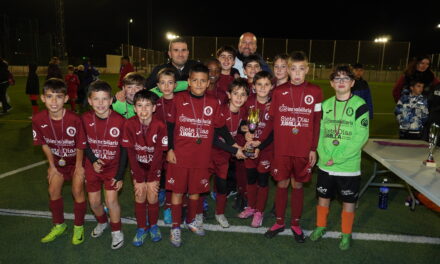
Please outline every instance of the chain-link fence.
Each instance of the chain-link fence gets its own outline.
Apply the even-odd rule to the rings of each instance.
[[[375,43],[374,41],[340,40],[316,40],[294,39],[258,38],[257,43],[258,48],[257,52],[262,55],[264,59],[270,63],[277,54],[284,53],[289,53],[296,50],[302,50],[309,56],[310,62],[315,63],[317,68],[330,68],[336,64],[345,64],[362,63],[367,70],[403,70],[406,66],[409,59],[410,42],[397,42],[393,41],[386,43]],[[183,38],[188,41],[192,59],[203,61],[215,56],[216,49],[224,45],[229,45],[237,48],[238,38],[234,37],[205,37],[187,36]]]

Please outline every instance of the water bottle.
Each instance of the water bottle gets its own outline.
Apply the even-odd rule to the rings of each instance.
[[[385,185],[388,181],[385,177],[382,182],[382,185],[379,190],[379,198],[378,207],[381,209],[387,209],[388,203],[388,197],[389,187],[385,186]]]

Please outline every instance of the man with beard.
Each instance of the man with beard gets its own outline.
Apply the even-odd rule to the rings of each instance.
[[[238,53],[235,59],[235,63],[234,68],[235,68],[240,72],[240,76],[244,78],[246,77],[243,70],[243,63],[244,59],[251,55],[256,55],[260,57],[261,59],[262,70],[265,71],[272,72],[269,66],[268,65],[260,55],[256,53],[257,49],[257,40],[256,36],[252,33],[248,32],[241,34],[239,41],[238,48]]]

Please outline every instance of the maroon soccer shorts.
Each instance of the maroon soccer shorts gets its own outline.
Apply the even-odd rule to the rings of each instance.
[[[65,181],[72,181],[73,175],[75,170],[75,166],[71,165],[69,166],[62,167],[56,166],[56,169],[62,174]]]
[[[248,158],[249,159],[244,160],[245,166],[248,169],[257,168],[258,173],[266,173],[270,171],[271,169],[271,165],[273,158],[273,151],[269,149],[264,149],[264,150],[260,152],[258,157],[256,159],[252,159]]]
[[[208,168],[186,168],[178,167],[173,164],[168,164],[167,176],[166,189],[170,190],[174,193],[182,193],[196,194],[208,192],[210,190],[209,181],[210,176]]]
[[[272,168],[272,175],[275,180],[278,181],[286,180],[292,178],[297,182],[309,182],[311,179],[311,168],[309,164],[309,159],[304,157],[279,156],[275,156],[273,161]]]
[[[213,158],[211,159],[209,171],[210,175],[213,174],[217,175],[219,178],[227,180],[227,177],[229,165],[229,157],[225,158],[226,157],[220,157],[218,158]]]
[[[111,173],[107,172],[99,173],[94,172],[96,171],[86,169],[85,171],[86,187],[86,191],[89,192],[94,192],[101,191],[102,184],[104,184],[104,186],[105,190],[109,190],[110,191],[115,190],[115,188],[112,184],[113,179],[115,175],[115,171],[111,171]]]

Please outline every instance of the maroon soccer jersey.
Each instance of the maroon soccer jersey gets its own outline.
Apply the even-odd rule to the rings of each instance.
[[[161,175],[162,162],[163,156],[163,151],[167,150],[168,146],[167,129],[165,125],[162,121],[153,118],[151,122],[148,126],[142,125],[137,115],[131,118],[125,123],[122,141],[122,146],[128,148],[128,151],[134,151],[134,156],[129,155],[129,160],[134,180],[135,178],[137,182],[143,182],[146,180],[159,180]]]
[[[197,97],[190,95],[190,92],[183,92],[175,95],[170,122],[175,123],[174,138],[174,150],[177,162],[176,167],[193,168],[208,168],[209,166],[214,132],[214,128],[219,128],[224,126],[224,120],[220,111],[220,106],[218,100],[212,96],[208,95]]]
[[[171,113],[173,101],[173,99],[166,99],[162,97],[157,101],[156,106],[156,110],[154,114],[154,117],[166,123],[169,118],[171,117]]]
[[[217,92],[218,96],[217,98],[223,103],[221,104],[226,103],[228,102],[228,98],[227,94],[229,85],[234,81],[234,76],[232,75],[228,75],[220,74],[220,76],[216,84],[217,84]]]
[[[262,104],[257,101],[257,97],[256,94],[251,94],[248,98],[245,105],[246,113],[245,120],[247,121],[248,116],[250,110],[259,109],[259,122],[257,127],[254,133],[254,138],[258,140],[262,139],[261,136],[266,126],[270,126],[271,129],[271,121],[270,123],[269,113],[271,106],[271,101],[265,104]]]
[[[48,110],[43,110],[32,117],[33,139],[34,145],[48,145],[54,157],[55,166],[58,166],[58,162],[62,156],[66,162],[66,166],[74,166],[76,162],[76,149],[86,149],[86,140],[80,117],[70,110],[66,110],[62,120],[52,120],[50,119]]]
[[[123,117],[114,111],[111,111],[108,118],[104,119],[99,118],[92,110],[82,115],[83,126],[85,131],[88,144],[95,156],[104,162],[103,171],[101,174],[112,172],[116,173],[116,171],[119,165],[120,154],[120,150],[122,139],[122,131],[125,121],[124,117]],[[90,169],[93,170],[92,165],[88,159],[86,159],[86,170]]]
[[[322,91],[320,87],[306,82],[300,85],[294,85],[289,82],[280,86],[273,91],[272,100],[272,106],[269,113],[273,121],[275,153],[276,156],[308,157],[310,152],[316,150],[319,137],[319,124],[321,117],[321,105],[323,97]]]

